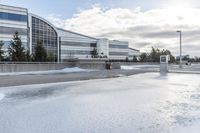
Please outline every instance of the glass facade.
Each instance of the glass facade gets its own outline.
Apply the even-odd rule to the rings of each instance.
[[[32,16],[32,49],[34,54],[35,45],[36,46],[38,42],[42,42],[43,45],[47,51],[48,56],[54,60],[55,61],[57,61],[58,51],[57,38],[57,34],[53,27],[49,25],[49,24],[42,20]]]
[[[11,41],[3,41],[4,45],[2,46],[6,49],[10,47],[9,46],[11,43]],[[22,42],[22,46],[26,49],[27,49],[27,42]]]
[[[12,13],[0,12],[0,19],[6,20],[15,21],[27,22],[27,15],[23,15],[15,14]]]
[[[109,55],[120,56],[128,56],[128,52],[109,52]]]
[[[65,46],[69,46],[80,47],[95,47],[98,45],[95,43],[91,43],[77,42],[71,42],[65,41],[61,41],[61,45]]]
[[[128,49],[128,45],[121,45],[109,44],[109,48],[115,48],[124,49]]]
[[[91,52],[93,51],[89,51],[77,50],[62,50],[62,52],[61,50],[62,54],[73,55],[91,55]]]
[[[18,32],[20,36],[23,35],[27,36],[27,29],[19,28],[8,27],[4,27],[0,26],[0,34],[12,34],[12,35],[16,32]]]

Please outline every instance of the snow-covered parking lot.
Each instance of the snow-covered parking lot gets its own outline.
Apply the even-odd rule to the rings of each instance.
[[[158,74],[160,73],[148,73],[131,76],[109,79],[82,81],[63,83],[58,83],[38,85],[28,85],[24,86],[0,88],[0,132],[3,133],[186,133],[190,132],[195,133],[199,133],[200,129],[200,75],[192,74],[169,74],[163,77]]]

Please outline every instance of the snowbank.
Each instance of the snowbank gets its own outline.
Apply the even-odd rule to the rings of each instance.
[[[56,70],[42,71],[37,71],[23,72],[18,72],[4,73],[0,73],[0,76],[5,76],[9,75],[7,76],[11,75],[9,76],[14,75],[27,75],[32,74],[30,75],[45,74],[51,74],[62,73],[66,73],[81,72],[88,72],[93,71],[95,70],[87,69],[83,69],[76,67],[72,67],[74,68],[65,68],[61,70]]]

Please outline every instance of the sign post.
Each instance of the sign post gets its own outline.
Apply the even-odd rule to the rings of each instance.
[[[161,55],[160,58],[160,71],[161,75],[166,75],[166,74],[168,71],[168,64],[169,60],[170,60],[168,55]]]

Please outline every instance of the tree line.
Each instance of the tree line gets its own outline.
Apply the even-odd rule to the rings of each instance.
[[[168,62],[173,63],[177,62],[176,61],[175,58],[172,54],[170,50],[166,49],[163,49],[161,50],[157,48],[152,47],[151,52],[149,53],[142,53],[139,57],[139,61],[142,62],[160,62],[160,56],[163,55],[169,55],[170,57],[170,61]]]
[[[34,53],[32,54],[30,54],[30,51],[26,49],[25,48],[22,43],[21,39],[18,32],[15,32],[11,41],[6,51],[3,47],[4,45],[3,41],[0,41],[0,61],[5,61],[22,62],[27,62],[32,61],[37,62],[41,62],[56,61],[52,58],[52,54],[50,54],[48,55],[46,50],[41,41],[37,42],[37,44],[34,49]]]
[[[0,41],[0,61],[4,61],[23,62],[27,62],[31,61],[36,62],[51,62],[56,61],[56,60],[50,52],[48,55],[47,51],[43,45],[41,41],[38,41],[36,46],[35,46],[33,54],[30,54],[30,51],[24,48],[20,37],[18,33],[19,32],[15,32],[9,46],[8,45],[8,49],[6,51],[3,47],[4,45],[3,41]],[[170,57],[170,63],[175,63],[176,61],[176,59],[169,50],[165,49],[160,50],[160,49],[152,47],[151,52],[149,53],[142,53],[139,57],[135,56],[134,55],[132,60],[129,60],[128,56],[125,60],[125,61],[130,62],[160,62],[160,56],[163,55],[169,55]],[[105,55],[102,53],[99,55],[96,48],[91,52],[92,58],[107,58],[107,56],[103,56]],[[200,58],[196,57],[192,58],[189,58],[189,56],[185,56],[183,59],[183,60],[187,60],[190,62],[200,62]]]
[[[192,63],[193,62],[200,62],[200,57],[194,56],[196,57],[189,58],[189,60],[188,61]]]

